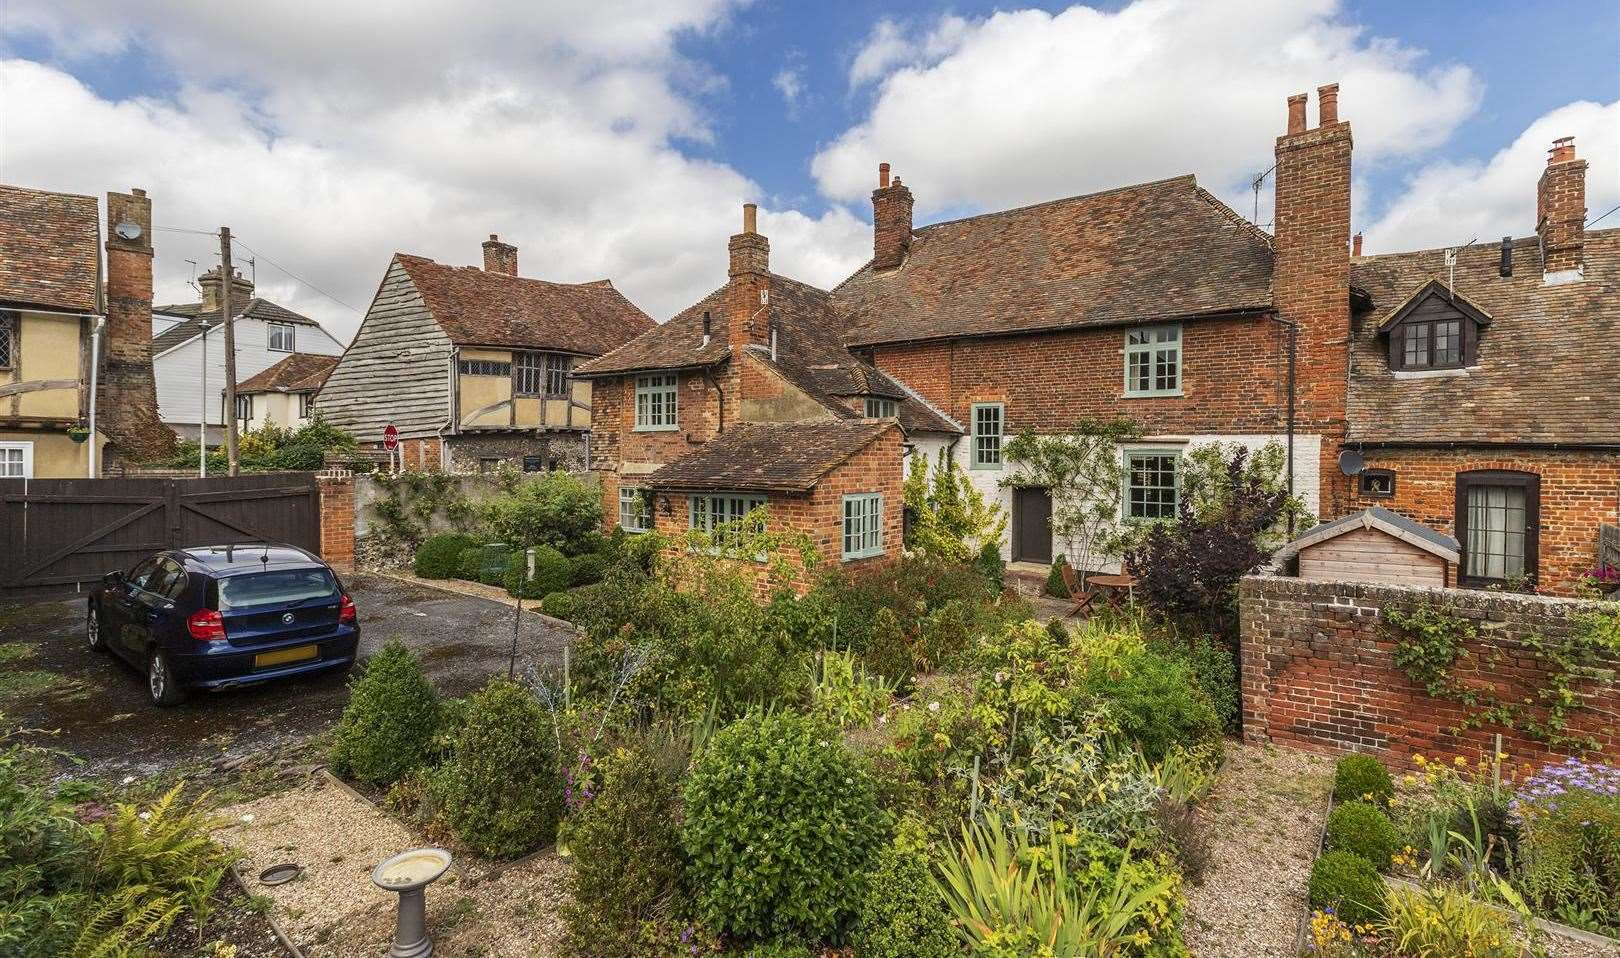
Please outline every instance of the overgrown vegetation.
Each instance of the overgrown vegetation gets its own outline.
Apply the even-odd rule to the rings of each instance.
[[[345,453],[354,451],[358,445],[352,436],[326,423],[318,414],[293,431],[266,421],[259,429],[240,434],[238,441],[238,461],[241,472],[316,471],[324,469],[326,452]],[[198,468],[200,445],[195,439],[178,442],[173,455],[150,465],[189,470]],[[228,471],[228,458],[223,447],[223,429],[215,429],[210,432],[220,446],[207,455],[209,475],[225,475]]]

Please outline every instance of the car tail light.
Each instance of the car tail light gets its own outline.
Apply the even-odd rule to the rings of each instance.
[[[225,628],[222,616],[217,610],[203,609],[192,614],[187,620],[187,627],[191,636],[200,641],[216,641],[225,639]]]
[[[351,597],[346,594],[342,596],[340,607],[340,623],[355,623],[357,620],[357,609]]]

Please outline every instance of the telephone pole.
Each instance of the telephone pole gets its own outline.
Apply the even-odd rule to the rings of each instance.
[[[231,255],[231,235],[229,227],[222,226],[220,230],[221,282],[220,302],[224,334],[225,368],[225,391],[226,439],[229,476],[239,476],[238,445],[238,427],[236,413],[236,358],[234,344],[233,308],[231,298],[234,274]]]

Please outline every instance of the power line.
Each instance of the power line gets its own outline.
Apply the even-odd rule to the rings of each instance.
[[[1600,221],[1620,209],[1620,205],[1613,207],[1601,215],[1587,222],[1584,226],[1589,227]]]
[[[217,230],[204,230],[198,229],[155,226],[151,228],[156,231],[202,235],[217,237],[219,234]]]
[[[256,259],[264,259],[266,263],[295,281],[309,288],[351,311],[357,313],[363,312],[312,283],[296,275],[275,261],[242,242],[239,238],[234,238],[235,244],[246,250]]]

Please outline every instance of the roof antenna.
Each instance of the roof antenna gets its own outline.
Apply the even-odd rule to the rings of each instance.
[[[1445,263],[1449,270],[1448,289],[1448,298],[1454,298],[1455,276],[1456,264],[1460,254],[1476,242],[1477,236],[1460,248],[1449,248],[1445,250]]]
[[[1254,177],[1251,182],[1254,195],[1254,212],[1251,221],[1254,225],[1258,226],[1258,210],[1261,188],[1267,176],[1277,168],[1275,163],[1270,168]]]
[[[189,287],[201,294],[201,290],[196,279],[196,275],[198,264],[196,260],[188,259],[184,261],[191,265],[191,275],[187,283]]]

